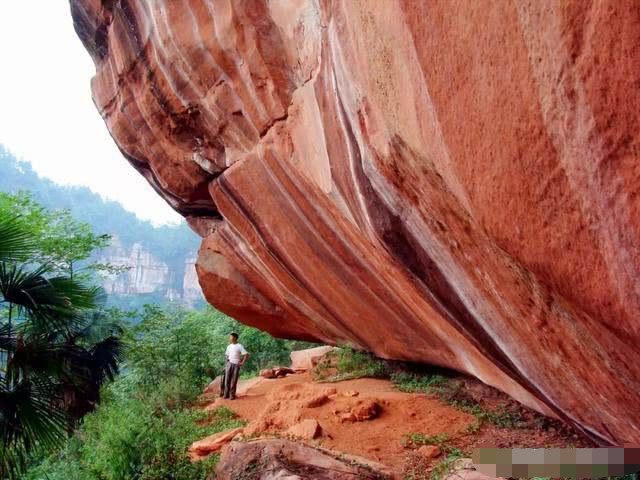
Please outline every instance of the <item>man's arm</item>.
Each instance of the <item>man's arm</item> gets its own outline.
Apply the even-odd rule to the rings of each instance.
[[[243,365],[247,360],[249,356],[250,355],[246,352],[245,352],[239,364],[239,365]]]

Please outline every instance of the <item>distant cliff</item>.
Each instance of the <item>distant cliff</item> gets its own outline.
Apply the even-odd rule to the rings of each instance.
[[[181,258],[170,264],[159,259],[148,249],[139,242],[129,246],[123,244],[118,237],[114,236],[110,247],[106,249],[97,257],[99,262],[131,267],[125,272],[105,278],[103,286],[108,294],[114,296],[147,294],[156,294],[164,299],[192,305],[203,298],[195,270],[196,256]]]
[[[145,303],[172,301],[192,305],[204,301],[194,267],[199,239],[186,225],[155,227],[148,222],[139,219],[116,202],[106,201],[86,187],[62,186],[38,176],[28,163],[19,161],[0,144],[0,190],[14,193],[20,190],[29,191],[36,201],[49,208],[69,208],[76,219],[90,223],[98,233],[108,233],[113,237],[111,246],[98,254],[95,259],[99,262],[131,267],[128,271],[104,279],[103,286],[109,295],[108,304],[133,309]]]

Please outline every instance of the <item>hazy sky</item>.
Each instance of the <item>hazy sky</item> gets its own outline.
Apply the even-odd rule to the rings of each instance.
[[[157,224],[178,222],[181,217],[166,204],[120,154],[92,102],[89,82],[95,71],[92,61],[73,30],[68,0],[0,0],[0,142],[22,159],[30,162],[38,173],[62,184],[85,185],[105,197],[119,201],[130,211]]]

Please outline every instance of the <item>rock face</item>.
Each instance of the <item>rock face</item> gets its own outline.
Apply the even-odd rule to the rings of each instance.
[[[253,0],[71,0],[75,29],[97,65],[92,87],[95,103],[125,157],[203,237],[196,268],[206,298],[220,310],[278,336],[355,345],[385,357],[445,365],[472,374],[540,411],[569,420],[603,445],[640,441],[640,364],[638,356],[640,296],[640,6],[636,0],[544,2],[424,2],[408,0]]]

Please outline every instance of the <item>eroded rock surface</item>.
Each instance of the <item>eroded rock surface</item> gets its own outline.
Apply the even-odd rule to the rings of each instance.
[[[385,471],[385,467],[358,457],[343,455],[284,439],[260,439],[248,441],[233,442],[224,450],[216,469],[216,478],[223,480],[233,480],[241,478],[249,478],[259,480],[273,480],[277,479],[300,480],[310,479],[323,480],[382,480],[392,478]]]
[[[284,337],[353,344],[385,357],[445,365],[471,374],[541,411],[569,420],[604,445],[640,441],[640,364],[636,347],[640,338],[640,114],[640,6],[636,0],[544,2],[427,2],[407,0],[180,0],[70,0],[76,30],[96,63],[97,73],[92,82],[94,101],[125,157],[203,238],[196,269],[205,295],[214,306],[240,320]]]

